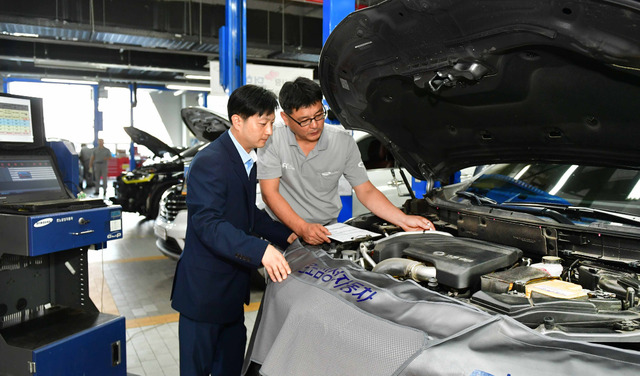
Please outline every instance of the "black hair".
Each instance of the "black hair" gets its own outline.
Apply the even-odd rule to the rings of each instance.
[[[227,106],[229,121],[232,122],[231,117],[235,114],[239,115],[242,119],[246,119],[254,115],[262,116],[264,114],[273,114],[278,105],[277,98],[274,93],[262,87],[249,84],[240,87],[233,91],[229,98]]]
[[[279,94],[279,100],[280,106],[285,113],[290,114],[297,109],[311,106],[322,100],[323,97],[320,85],[309,79],[303,77],[299,77],[292,81],[286,82],[282,87]]]

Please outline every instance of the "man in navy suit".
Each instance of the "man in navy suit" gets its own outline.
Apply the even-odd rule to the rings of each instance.
[[[256,184],[255,148],[263,147],[272,132],[277,102],[275,94],[259,86],[245,85],[232,92],[228,104],[228,112],[232,127],[195,156],[190,166],[187,183],[187,197],[188,217],[185,247],[177,266],[172,293],[172,307],[180,312],[179,325],[180,363],[181,375],[240,375],[246,341],[243,304],[249,304],[250,284],[250,272],[262,264],[272,281],[282,282],[291,271],[285,258],[271,243],[284,249],[297,237],[286,226],[274,221],[255,206]]]

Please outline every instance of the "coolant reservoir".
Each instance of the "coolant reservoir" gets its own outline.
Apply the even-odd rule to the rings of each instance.
[[[561,258],[554,256],[544,256],[542,259],[542,263],[538,263],[530,265],[531,267],[546,271],[550,276],[555,277],[560,277],[564,268],[561,264]]]

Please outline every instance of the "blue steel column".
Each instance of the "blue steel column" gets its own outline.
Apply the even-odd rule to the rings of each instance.
[[[220,28],[219,38],[220,42],[220,82],[226,93],[229,94],[239,87],[246,84],[246,0],[226,0],[226,25]]]
[[[326,41],[330,33],[341,21],[344,18],[355,10],[355,0],[323,0],[323,46]],[[352,195],[341,195],[342,208],[337,218],[338,222],[343,222],[352,217],[353,209],[353,199]]]
[[[355,11],[355,0],[323,0],[323,46],[331,31],[348,15],[354,11]]]
[[[133,128],[134,124],[134,109],[137,105],[137,84],[129,84],[130,94],[130,124]],[[130,156],[129,165],[129,171],[133,171],[136,167],[135,154],[135,148],[133,140],[130,143],[130,148],[129,152]]]

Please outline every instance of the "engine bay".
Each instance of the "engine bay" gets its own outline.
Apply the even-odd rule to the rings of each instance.
[[[631,235],[595,229],[595,231],[579,231],[573,227],[530,220],[526,214],[493,211],[489,213],[431,200],[408,200],[404,208],[407,213],[423,215],[434,223],[437,231],[423,232],[405,232],[370,213],[345,222],[356,227],[383,234],[383,238],[364,238],[347,243],[325,245],[324,250],[335,258],[348,259],[370,271],[387,274],[401,280],[413,280],[425,288],[463,301],[490,313],[506,315],[533,329],[552,337],[611,344],[620,347],[637,348],[640,341],[640,282],[637,257],[640,251],[640,242]]]

